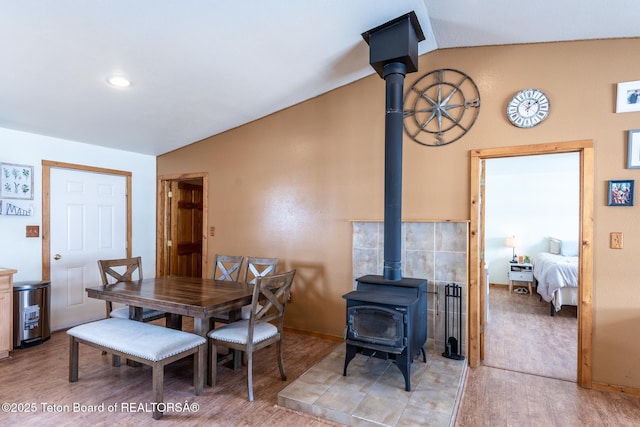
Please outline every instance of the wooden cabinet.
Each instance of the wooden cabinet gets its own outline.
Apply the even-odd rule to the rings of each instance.
[[[0,268],[0,359],[8,357],[12,347],[13,314],[12,312],[13,306],[12,302],[13,286],[13,275],[18,271],[10,269]]]

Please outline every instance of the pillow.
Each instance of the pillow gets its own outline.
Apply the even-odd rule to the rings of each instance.
[[[549,238],[549,253],[559,255],[561,251],[562,241],[558,239],[550,237]]]
[[[573,257],[578,256],[578,242],[576,241],[562,241],[561,244],[561,255],[564,256],[569,257]]]

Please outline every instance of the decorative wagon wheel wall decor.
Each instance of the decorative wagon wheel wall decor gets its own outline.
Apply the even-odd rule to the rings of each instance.
[[[449,144],[458,140],[473,126],[479,113],[480,105],[480,98],[478,87],[468,75],[458,70],[445,68],[432,71],[419,78],[406,92],[404,102],[404,130],[415,142],[427,146],[440,146]]]

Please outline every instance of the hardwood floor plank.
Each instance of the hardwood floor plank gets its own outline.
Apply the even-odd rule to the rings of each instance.
[[[467,381],[455,425],[459,427],[492,425],[499,426],[580,426],[636,426],[640,424],[640,397],[584,389],[571,382],[482,366],[468,371]]]
[[[102,356],[99,351],[80,345],[79,382],[68,383],[68,338],[65,332],[55,332],[49,341],[31,348],[13,351],[11,358],[0,361],[0,403],[36,404],[34,413],[0,412],[0,424],[4,426],[54,426],[59,427],[85,425],[153,426],[158,425],[149,412],[143,412],[136,406],[151,402],[151,369],[145,366],[132,368],[124,364],[119,368],[111,367],[111,356]],[[582,389],[573,382],[482,366],[468,371],[464,392],[457,414],[455,425],[459,427],[476,426],[636,426],[640,424],[640,397]],[[199,410],[192,412],[167,412],[160,422],[190,426],[309,426],[314,427],[335,426],[339,424],[276,406],[277,393],[342,343],[336,341],[285,331],[284,341],[285,361],[288,381],[280,381],[275,355],[275,348],[260,351],[254,366],[254,403],[247,400],[245,369],[236,371],[223,367],[218,368],[218,386],[206,388],[201,396],[193,396],[192,363],[188,358],[167,366],[165,373],[165,402],[199,404]],[[116,412],[73,412],[72,403],[91,405],[116,405]],[[184,330],[193,327],[186,318]],[[70,412],[54,412],[67,406]]]
[[[575,307],[565,307],[553,317],[549,316],[549,305],[534,295],[509,294],[508,289],[493,285],[490,289],[490,309],[485,346],[485,360],[479,368],[469,369],[455,424],[456,427],[495,426],[636,426],[640,425],[640,397],[583,389],[576,384],[577,357],[577,327]]]
[[[490,300],[489,319],[486,325],[485,348],[485,358],[482,365],[576,382],[577,374],[577,309],[572,306],[564,306],[554,317],[549,316],[549,304],[539,299],[538,295],[509,293],[507,286],[490,286]]]
[[[147,410],[151,410],[151,369],[146,366],[134,368],[128,366],[112,367],[110,356],[87,346],[80,345],[79,381],[73,384],[68,382],[68,336],[62,331],[53,333],[50,340],[30,348],[13,351],[11,358],[0,361],[0,403],[14,404],[14,409],[23,404],[35,404],[31,413],[0,412],[0,424],[24,427],[35,426],[109,425],[134,426],[157,425]],[[283,340],[284,357],[288,380],[281,382],[274,347],[259,351],[254,362],[254,402],[247,401],[246,368],[235,371],[222,366],[218,366],[218,384],[214,387],[206,387],[200,397],[193,394],[192,358],[181,359],[165,368],[164,402],[176,405],[197,404],[199,408],[192,412],[167,411],[160,422],[177,422],[185,426],[210,425],[214,426],[241,425],[262,426],[285,425],[336,426],[334,423],[276,406],[278,392],[333,350],[340,342],[328,339],[289,332],[285,332]],[[98,412],[78,411],[78,405],[89,405],[84,409],[94,409]],[[185,318],[185,331],[193,326]]]

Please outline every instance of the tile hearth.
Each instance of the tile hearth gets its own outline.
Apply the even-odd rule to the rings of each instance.
[[[342,375],[346,345],[341,344],[330,354],[281,391],[278,395],[278,405],[284,407],[350,426],[453,426],[466,372],[467,360],[459,361],[442,357],[440,352],[427,350],[427,363],[423,363],[422,359],[416,358],[411,367],[411,392],[404,391],[404,378],[399,369],[391,362],[359,355],[349,363],[347,378]]]

